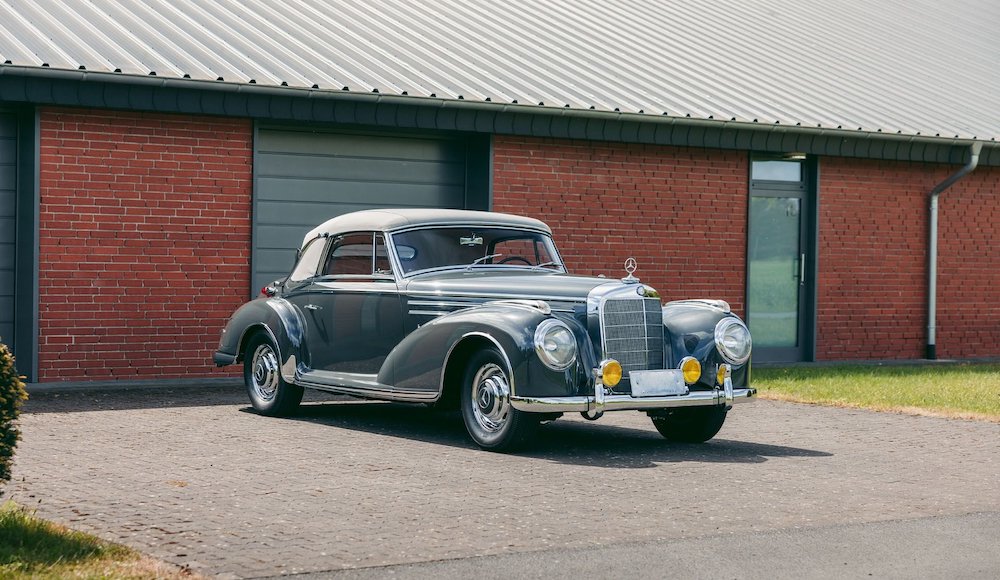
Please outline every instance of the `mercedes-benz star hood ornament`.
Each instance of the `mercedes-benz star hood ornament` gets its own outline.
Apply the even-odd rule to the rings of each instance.
[[[637,268],[637,261],[632,257],[630,257],[625,260],[624,264],[624,268],[627,273],[626,277],[622,279],[623,282],[628,283],[636,283],[640,280],[633,275]]]

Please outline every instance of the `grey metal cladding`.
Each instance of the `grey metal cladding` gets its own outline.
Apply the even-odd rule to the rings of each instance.
[[[326,219],[349,212],[380,207],[430,207],[463,208],[466,200],[467,142],[463,139],[433,139],[422,136],[369,135],[355,132],[341,133],[261,126],[257,130],[254,170],[255,174],[253,283],[251,291],[287,274],[304,235]]]
[[[0,341],[13,346],[14,339],[15,289],[16,246],[15,242],[16,228],[16,173],[17,151],[16,146],[17,124],[14,115],[0,114]]]
[[[554,117],[565,111],[619,112],[628,121],[659,117],[788,127],[791,132],[820,128],[870,134],[992,140],[1000,138],[1000,43],[996,42],[1000,4],[994,0],[913,0],[802,2],[775,0],[713,0],[610,2],[599,0],[512,0],[497,2],[383,0],[375,1],[153,0],[125,3],[113,0],[24,0],[0,2],[0,56],[12,68],[27,67],[118,74],[118,78],[193,79],[233,85],[233,92],[199,95],[198,108],[227,110],[227,114],[294,119],[475,130],[490,122],[475,111],[431,108],[430,117],[399,104],[357,103],[348,108],[326,107],[302,97],[252,99],[234,88],[250,86],[370,94],[495,104],[497,112],[540,107]],[[106,106],[169,110],[190,97],[183,91],[163,85],[82,95]],[[514,118],[509,121],[518,133],[614,139],[621,127]],[[10,88],[26,100],[49,103],[68,87],[29,84]],[[710,147],[724,135],[704,131],[689,137]],[[667,128],[671,141],[682,139],[676,130]]]

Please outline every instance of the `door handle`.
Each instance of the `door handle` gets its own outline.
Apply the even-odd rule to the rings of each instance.
[[[322,309],[322,307],[317,305],[311,304],[306,304],[304,308],[311,311],[317,311]]]
[[[800,276],[799,274],[800,285],[804,285],[805,283],[806,270],[805,263],[806,256],[803,252],[800,256]]]

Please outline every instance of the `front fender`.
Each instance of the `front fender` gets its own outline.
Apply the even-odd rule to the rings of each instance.
[[[244,304],[233,314],[223,331],[219,346],[214,358],[218,364],[230,364],[242,361],[249,338],[258,330],[267,333],[276,345],[281,363],[282,376],[287,381],[293,381],[297,367],[303,363],[304,348],[304,324],[300,314],[288,301],[281,298],[266,298],[262,297]]]
[[[409,391],[443,392],[445,370],[452,364],[465,364],[460,358],[465,351],[461,346],[468,341],[485,341],[499,347],[509,362],[513,392],[520,396],[561,396],[576,394],[582,377],[589,376],[588,364],[592,364],[593,352],[585,338],[587,332],[571,317],[557,317],[570,326],[577,338],[579,352],[577,363],[565,371],[552,371],[540,361],[534,350],[534,332],[540,322],[554,316],[545,310],[531,306],[496,302],[461,310],[437,318],[413,331],[389,354],[378,376],[378,382]]]
[[[666,353],[666,366],[675,368],[683,357],[692,356],[702,362],[703,372],[701,380],[697,383],[696,388],[710,389],[715,387],[715,370],[718,365],[725,362],[719,353],[715,343],[715,329],[718,322],[727,317],[739,318],[729,310],[728,304],[718,301],[687,300],[666,303],[662,309],[662,318],[665,329]],[[735,387],[744,388],[749,386],[749,363],[732,367],[732,380]]]

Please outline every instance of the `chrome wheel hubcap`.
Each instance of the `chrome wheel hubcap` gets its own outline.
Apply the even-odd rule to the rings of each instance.
[[[502,369],[497,364],[489,363],[480,368],[475,376],[472,387],[472,410],[477,423],[482,429],[490,433],[499,432],[507,422],[511,410],[509,397],[510,393],[509,383]]]
[[[251,368],[251,386],[257,397],[264,401],[270,401],[275,397],[279,383],[278,361],[275,351],[267,344],[262,344],[254,351]]]

